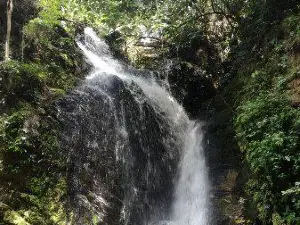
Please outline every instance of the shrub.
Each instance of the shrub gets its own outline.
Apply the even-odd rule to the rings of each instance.
[[[296,212],[300,210],[299,205],[292,202],[290,198],[282,195],[282,191],[286,190],[292,187],[299,177],[300,171],[300,160],[299,156],[300,150],[300,112],[291,106],[285,95],[277,93],[270,93],[266,92],[260,94],[255,98],[248,101],[239,108],[239,113],[235,122],[236,129],[241,148],[245,152],[246,158],[250,166],[252,179],[249,182],[248,186],[250,191],[258,205],[260,216],[263,220],[270,222],[271,214],[277,212],[282,216]],[[299,214],[298,217],[293,217],[294,222],[299,221]]]

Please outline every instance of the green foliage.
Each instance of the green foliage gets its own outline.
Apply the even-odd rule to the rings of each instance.
[[[62,14],[61,7],[65,6],[64,5],[63,3],[66,1],[62,0],[59,0],[51,1],[50,5],[48,0],[39,0],[39,6],[43,9],[39,12],[39,16],[34,20],[39,20],[48,23],[48,24],[59,25],[59,19],[62,18]]]
[[[6,63],[1,63],[0,66],[0,85],[1,89],[0,93],[0,97],[4,103],[11,104],[11,103],[15,104],[19,101],[24,101],[37,102],[39,94],[42,92],[42,87],[43,71],[37,65],[31,64],[24,64],[12,61]]]
[[[282,224],[282,220],[279,214],[278,213],[274,213],[273,215],[272,213],[272,224],[275,225],[281,225]]]
[[[250,192],[254,195],[254,200],[258,203],[261,218],[267,222],[273,212],[277,212],[281,215],[292,213],[300,210],[299,205],[295,204],[283,196],[281,192],[291,187],[297,180],[300,173],[300,160],[299,156],[300,140],[300,112],[290,106],[286,96],[275,93],[262,93],[256,98],[248,101],[239,108],[239,113],[236,122],[237,135],[240,141],[240,144],[246,155],[246,159],[249,163],[252,174],[252,180],[249,184]],[[289,205],[289,209],[285,210],[287,205]],[[295,223],[299,219],[295,218]]]
[[[235,87],[238,91],[237,95],[232,95],[235,99],[234,103],[237,108],[237,115],[235,121],[236,132],[240,147],[245,154],[245,161],[249,164],[250,172],[250,179],[247,185],[247,191],[256,203],[260,218],[264,224],[300,224],[299,194],[297,184],[300,171],[300,112],[291,102],[289,84],[296,79],[298,71],[296,58],[297,50],[297,23],[299,19],[296,13],[298,4],[294,1],[288,1],[284,6],[273,1],[267,1],[263,3],[259,1],[250,1],[244,10],[245,18],[241,23],[242,26],[238,29],[241,40],[237,48],[234,48],[230,58],[236,67],[238,74],[230,88]],[[279,14],[280,7],[286,10]],[[270,32],[271,28],[275,32]]]
[[[8,205],[6,207],[2,222],[5,224],[12,224],[16,225],[25,224],[25,225],[32,224],[36,224],[43,225],[50,224],[65,225],[67,220],[66,214],[63,205],[59,202],[59,198],[60,198],[64,195],[65,185],[63,181],[58,181],[56,186],[52,186],[47,193],[41,196],[37,196],[32,194],[25,193],[21,193],[18,197],[18,201],[22,202],[22,206],[17,210],[12,210]],[[23,208],[26,204],[27,208]]]
[[[59,175],[65,170],[64,165],[65,159],[62,152],[59,149],[59,145],[57,139],[57,135],[59,126],[51,115],[51,109],[36,109],[27,104],[16,108],[1,117],[0,122],[1,133],[0,134],[0,157],[3,161],[2,169],[0,175],[1,189],[7,190],[2,195],[2,200],[8,198],[9,209],[5,210],[4,222],[7,222],[17,217],[31,224],[64,224],[66,218],[65,212],[62,204],[60,200],[65,193],[66,189],[64,182],[65,178]]]
[[[0,141],[1,145],[0,150],[0,154],[3,161],[3,167],[0,174],[1,189],[7,190],[2,195],[2,201],[9,196],[8,201],[9,209],[5,210],[4,223],[17,218],[30,224],[63,224],[58,222],[66,219],[62,204],[60,200],[65,193],[66,188],[64,182],[64,177],[60,178],[59,174],[64,170],[64,161],[65,159],[59,149],[57,138],[57,130],[59,126],[52,118],[49,109],[40,109],[36,110],[29,105],[24,105],[17,108],[6,115],[2,115],[0,122],[1,126]]]
[[[4,152],[4,146],[8,146],[7,147],[6,151],[12,152],[16,152],[25,153],[26,151],[27,144],[26,131],[23,129],[25,117],[29,114],[29,110],[25,108],[23,108],[13,113],[6,117],[1,117],[1,122],[3,127],[1,131],[3,132],[1,135],[1,140],[2,146],[1,148]]]
[[[79,78],[84,75],[82,68],[84,61],[74,42],[74,34],[75,26],[63,27],[61,21],[63,14],[61,10],[63,2],[54,0],[52,5],[42,0],[39,5],[42,7],[38,18],[31,20],[24,28],[24,43],[22,61],[12,61],[0,63],[0,99],[1,103],[0,114],[0,202],[8,206],[0,210],[0,223],[7,224],[66,224],[66,211],[61,200],[64,196],[66,191],[65,178],[62,174],[65,172],[65,155],[59,147],[58,138],[60,126],[55,119],[55,112],[51,106],[54,100],[61,96],[68,90],[75,85]]]
[[[282,195],[299,195],[300,193],[300,182],[295,182],[295,186],[285,191],[282,191]]]
[[[107,1],[87,0],[38,0],[39,13],[35,11],[30,15],[23,15],[21,10],[26,1],[21,1],[15,15],[22,23],[22,44],[19,37],[13,38],[15,46],[22,45],[22,53],[14,58],[20,60],[0,64],[0,191],[5,190],[5,222],[11,222],[16,219],[26,224],[65,224],[65,214],[60,200],[65,194],[65,178],[61,176],[65,169],[65,159],[58,142],[59,124],[56,123],[51,107],[52,102],[74,86],[79,78],[84,75],[82,59],[74,41],[75,36],[86,26],[92,26],[103,35],[118,29],[122,37],[116,41],[118,49],[125,44],[125,48],[132,46],[141,38],[141,25],[149,32],[156,32],[161,45],[161,51],[186,62],[187,65],[198,65],[211,76],[224,73],[237,76],[230,84],[237,91],[231,91],[232,101],[237,114],[235,123],[238,140],[249,164],[251,176],[247,186],[258,207],[260,217],[265,223],[282,224],[294,224],[299,222],[299,176],[300,172],[299,143],[300,118],[299,110],[291,106],[288,88],[289,83],[297,76],[299,60],[296,56],[300,51],[299,5],[297,0],[278,1],[274,0],[214,0],[144,1],[130,0],[126,1],[112,0]],[[220,68],[220,62],[225,59],[224,68]],[[225,22],[223,26],[218,26],[216,22]],[[229,48],[228,58],[223,52]],[[30,0],[30,9],[36,5]],[[29,21],[33,14],[38,17]],[[171,51],[165,51],[166,45]],[[147,58],[149,65],[152,59]]]

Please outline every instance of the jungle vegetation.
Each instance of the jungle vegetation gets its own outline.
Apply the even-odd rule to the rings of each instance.
[[[61,126],[56,120],[54,101],[64,95],[82,80],[88,68],[74,41],[86,26],[92,27],[102,36],[108,39],[113,49],[123,55],[129,63],[137,67],[146,68],[153,63],[152,70],[158,65],[153,58],[146,58],[136,53],[135,45],[142,37],[141,29],[157,34],[160,57],[176,58],[187,65],[204,68],[219,92],[233,111],[235,116],[232,120],[235,128],[236,138],[243,155],[243,162],[249,170],[249,178],[244,187],[245,198],[252,202],[259,221],[263,224],[300,224],[300,3],[296,0],[164,0],[110,0],[106,1],[88,0],[9,0],[0,2],[0,174],[0,224],[26,225],[31,224],[65,224],[73,218],[66,208],[65,196],[67,192],[66,179],[66,155],[59,144],[59,133]]]

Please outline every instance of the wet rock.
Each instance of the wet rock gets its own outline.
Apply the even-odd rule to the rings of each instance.
[[[222,96],[218,94],[201,105],[201,109],[198,115],[199,119],[206,121],[204,128],[203,126],[204,133],[205,131],[203,142],[206,155],[206,159],[210,170],[210,175],[212,186],[213,201],[214,205],[215,224],[219,225],[240,224],[235,221],[244,221],[243,224],[247,224],[246,222],[244,213],[245,205],[243,186],[247,179],[247,170],[242,163],[243,157],[235,139],[235,132],[233,126],[232,120],[234,113],[225,101]]]
[[[125,38],[121,32],[117,30],[115,30],[111,32],[104,37],[106,42],[107,42],[113,55],[118,59],[128,62],[128,57],[126,53],[127,49],[126,39]]]
[[[170,86],[171,92],[176,99],[183,104],[184,107],[191,117],[197,117],[201,108],[203,103],[210,99],[216,94],[216,90],[211,79],[206,76],[206,72],[202,70],[198,67],[189,63],[183,62],[175,62],[171,64],[171,65],[166,75],[168,79]]]
[[[179,152],[175,144],[170,143],[170,149],[166,149],[165,142],[171,134],[168,126],[147,100],[142,90],[133,83],[126,83],[114,75],[107,79],[100,80],[96,78],[83,85],[58,102],[59,118],[65,126],[62,138],[62,144],[68,153],[68,191],[69,207],[74,213],[76,224],[85,224],[86,219],[91,220],[95,215],[104,224],[114,225],[126,223],[134,225],[139,225],[151,220],[148,215],[155,215],[159,217],[168,213],[172,196],[174,184],[174,175],[177,167]],[[134,96],[138,97],[139,103]]]

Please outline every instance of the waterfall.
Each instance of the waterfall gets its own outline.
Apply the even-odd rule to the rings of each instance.
[[[190,123],[188,131],[188,135],[185,140],[181,164],[180,177],[176,189],[175,201],[174,202],[173,218],[176,222],[177,225],[189,224],[190,225],[199,225],[210,224],[209,219],[209,188],[207,174],[207,170],[205,165],[205,161],[203,151],[201,144],[202,139],[202,135],[198,133],[198,126],[191,122]]]
[[[187,225],[210,225],[209,185],[201,141],[202,137],[201,125],[189,119],[183,108],[170,94],[163,82],[159,81],[151,72],[134,71],[114,58],[105,42],[97,36],[92,29],[86,27],[84,38],[80,39],[77,43],[84,53],[88,61],[93,67],[89,76],[73,91],[57,103],[58,117],[63,125],[63,132],[61,142],[67,154],[68,162],[68,195],[67,202],[73,224],[142,225],[158,224]]]

